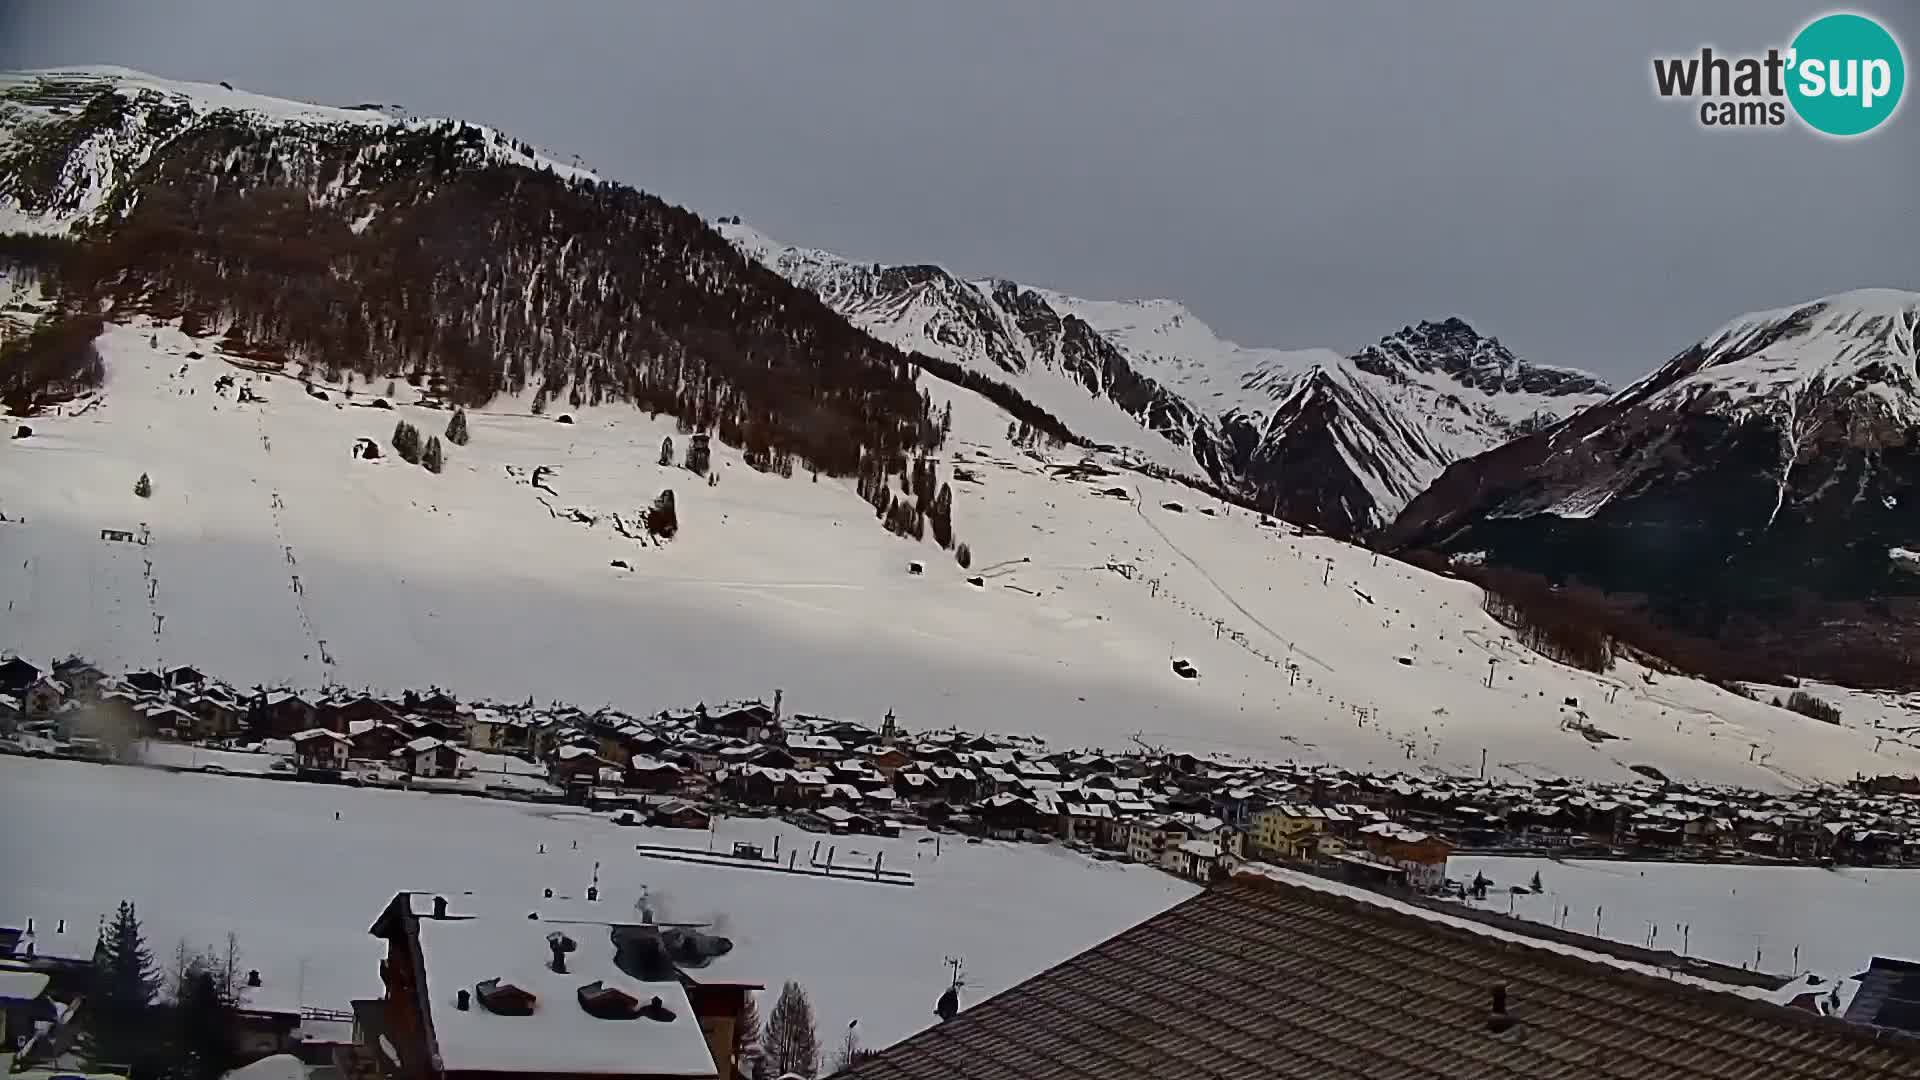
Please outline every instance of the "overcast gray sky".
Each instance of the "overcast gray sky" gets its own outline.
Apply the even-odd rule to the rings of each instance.
[[[1920,288],[1920,107],[1909,100],[1888,127],[1862,141],[1827,141],[1796,128],[1706,132],[1689,106],[1653,97],[1650,57],[1781,45],[1824,6],[1771,0],[1433,3],[965,0],[950,3],[607,0],[0,0],[0,68],[106,63],[332,104],[375,100],[491,124],[705,213],[737,213],[776,237],[877,261],[929,261],[1093,297],[1178,297],[1225,335],[1250,344],[1355,348],[1409,322],[1457,313],[1527,357],[1631,378],[1739,313],[1866,285]],[[1920,58],[1920,8],[1897,0],[1852,5],[1896,28],[1911,70]]]

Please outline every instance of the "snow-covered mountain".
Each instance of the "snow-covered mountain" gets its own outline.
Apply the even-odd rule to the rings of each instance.
[[[1093,438],[1139,450],[1161,465],[1203,473],[1222,487],[1292,520],[1339,535],[1355,535],[1383,525],[1447,465],[1562,417],[1605,396],[1606,386],[1585,373],[1530,364],[1457,319],[1408,327],[1348,356],[1330,349],[1253,349],[1226,340],[1173,300],[1095,301],[997,279],[966,281],[936,265],[884,266],[783,244],[736,220],[718,227],[742,251],[813,292],[858,325],[886,341],[994,374]]]
[[[468,697],[556,699],[644,712],[783,690],[789,709],[872,720],[891,710],[909,727],[1031,731],[1061,746],[1129,747],[1133,736],[1182,750],[1414,771],[1477,772],[1486,748],[1489,775],[1633,778],[1630,765],[1652,765],[1670,776],[1783,788],[1816,778],[1912,771],[1920,750],[1871,726],[1899,714],[1894,704],[1822,688],[1847,714],[1838,728],[1683,677],[1651,677],[1630,661],[1600,675],[1531,655],[1483,609],[1478,589],[1328,538],[1304,535],[1176,484],[1118,470],[1111,455],[1017,447],[1006,436],[1006,414],[979,394],[952,391],[952,438],[933,458],[973,561],[965,570],[940,548],[879,530],[851,478],[783,476],[750,466],[746,449],[713,443],[714,487],[657,455],[663,437],[684,442],[673,418],[614,403],[534,416],[523,394],[468,412],[469,443],[447,446],[443,472],[353,453],[362,438],[385,448],[398,419],[434,435],[450,422],[447,407],[402,379],[384,409],[364,384],[278,374],[170,321],[136,316],[106,328],[104,389],[42,417],[0,454],[0,647],[45,661],[78,651],[109,667],[185,662],[241,685],[446,686]],[[679,535],[656,543],[632,524],[662,488],[676,491]],[[1172,657],[1189,660],[1198,678],[1175,674]]]
[[[346,108],[290,101],[237,90],[229,86],[164,79],[121,67],[89,67],[0,73],[0,143],[10,167],[0,171],[0,233],[64,233],[102,223],[113,210],[114,194],[129,195],[132,180],[167,147],[192,139],[213,125],[232,124],[280,130],[301,140],[320,141],[343,135],[369,140],[362,162],[378,160],[384,140],[456,126],[473,135],[475,159],[548,171],[565,178],[595,178],[579,163],[565,163],[494,129],[452,120],[412,117],[395,108],[370,104]]]
[[[1579,578],[1612,591],[1649,595],[1688,629],[1721,634],[1731,624],[1750,648],[1776,650],[1807,663],[1808,669],[1877,680],[1902,667],[1912,676],[1920,638],[1920,587],[1899,554],[1920,542],[1920,373],[1915,370],[1920,293],[1870,288],[1737,318],[1610,399],[1550,429],[1458,464],[1406,509],[1387,536],[1398,544],[1486,554],[1489,561]]]

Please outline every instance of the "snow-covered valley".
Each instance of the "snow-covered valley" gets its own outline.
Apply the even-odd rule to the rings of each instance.
[[[641,712],[783,691],[791,709],[873,721],[891,709],[907,727],[1030,731],[1061,745],[1125,748],[1131,740],[1219,754],[1473,774],[1484,757],[1490,775],[1629,777],[1628,766],[1650,763],[1672,776],[1769,788],[1915,768],[1920,751],[1872,725],[1910,715],[1891,699],[1849,694],[1843,727],[1825,724],[1700,683],[1623,664],[1605,677],[1563,667],[1522,651],[1480,607],[1477,589],[1331,540],[1303,536],[1174,484],[1009,445],[1006,416],[983,399],[928,379],[933,394],[953,400],[953,433],[938,469],[953,487],[955,531],[974,554],[969,572],[936,546],[887,534],[847,481],[758,473],[716,442],[716,487],[656,459],[674,424],[620,404],[533,416],[511,398],[469,415],[472,443],[448,447],[445,473],[352,456],[356,438],[386,444],[398,416],[436,434],[448,419],[400,381],[396,410],[370,407],[384,384],[309,393],[296,379],[249,373],[170,326],[115,326],[99,342],[108,367],[106,389],[0,448],[0,648],[45,660],[77,651],[110,668],[186,662],[241,685],[447,687],[464,696],[614,704]],[[677,492],[679,536],[660,547],[624,534],[662,488]],[[105,529],[148,536],[147,544],[103,539]],[[1172,659],[1189,659],[1199,678],[1175,676]],[[132,491],[142,472],[151,477],[150,499]],[[1575,723],[1618,737],[1593,741]],[[240,404],[240,386],[265,400]]]
[[[912,889],[641,858],[636,843],[706,848],[708,833],[621,826],[580,808],[197,775],[0,757],[0,785],[12,806],[31,807],[30,822],[9,831],[0,895],[0,918],[15,927],[34,919],[42,954],[90,956],[98,918],[124,899],[135,902],[151,949],[164,962],[183,938],[192,950],[221,945],[236,934],[244,965],[264,976],[248,1000],[259,1007],[347,1010],[354,998],[379,997],[383,944],[367,930],[396,891],[440,892],[460,913],[517,920],[555,899],[570,917],[632,921],[643,888],[659,919],[703,923],[734,941],[729,974],[764,982],[775,995],[785,979],[800,980],[812,994],[823,1032],[840,1033],[852,1019],[867,1046],[884,1046],[934,1022],[933,1005],[950,976],[945,957],[964,960],[967,1004],[1004,989],[1195,893],[1198,887],[1150,868],[1095,861],[1054,846],[923,838],[821,837],[775,821],[720,820],[711,842],[724,851],[735,839],[808,854],[815,839],[836,845],[835,863],[884,861],[913,875]],[[581,899],[597,871],[603,900],[596,906]]]

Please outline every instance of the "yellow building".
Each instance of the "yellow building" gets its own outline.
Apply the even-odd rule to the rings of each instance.
[[[1252,844],[1262,857],[1307,861],[1314,859],[1318,837],[1327,828],[1327,814],[1322,808],[1299,804],[1276,804],[1256,814],[1252,820]]]

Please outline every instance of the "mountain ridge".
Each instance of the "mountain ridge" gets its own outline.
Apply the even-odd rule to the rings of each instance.
[[[1349,355],[1330,349],[1250,348],[1221,338],[1182,303],[1169,299],[1101,301],[991,277],[965,279],[931,263],[888,266],[782,243],[737,218],[722,219],[717,228],[743,252],[815,294],[861,327],[897,345],[1028,380],[1021,389],[1107,442],[1130,446],[1164,466],[1197,468],[1221,487],[1274,514],[1340,536],[1359,536],[1382,526],[1448,464],[1604,397],[1607,385],[1588,373],[1520,361],[1495,338],[1481,336],[1458,317],[1409,325]]]
[[[1453,465],[1382,534],[1382,544],[1400,550],[1427,548],[1589,584],[1610,593],[1641,596],[1665,625],[1754,654],[1758,664],[1876,685],[1920,685],[1920,587],[1895,552],[1911,550],[1920,534],[1920,367],[1915,348],[1920,292],[1865,288],[1736,318],[1602,403],[1544,430]]]

